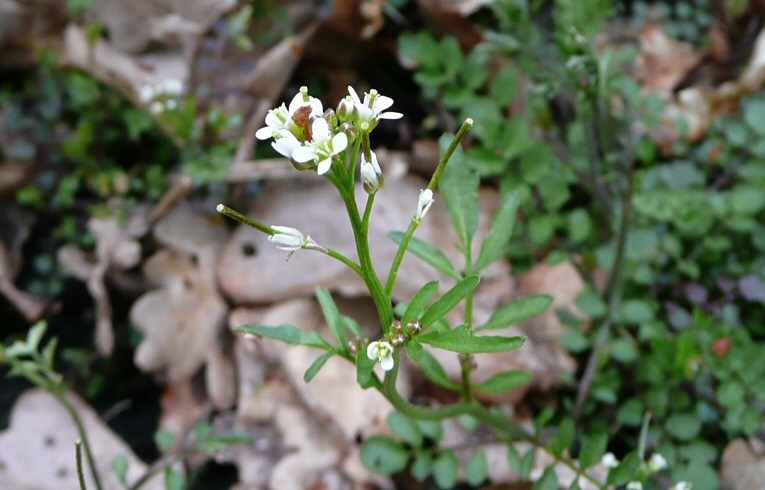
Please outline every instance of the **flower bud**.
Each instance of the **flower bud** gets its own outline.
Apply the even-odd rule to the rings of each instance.
[[[391,325],[390,330],[393,333],[399,333],[403,332],[403,328],[400,320],[394,320]]]
[[[417,211],[414,219],[420,220],[423,218],[430,208],[434,201],[433,195],[433,191],[430,189],[420,190],[420,195],[419,195]]]
[[[412,336],[416,336],[417,335],[421,332],[422,326],[420,321],[416,320],[412,320],[407,323],[406,329],[408,333]]]
[[[402,333],[395,333],[391,338],[391,343],[396,349],[400,348],[404,346],[406,342],[406,338],[404,334]]]
[[[358,129],[352,124],[347,121],[339,126],[339,131],[345,133],[350,143],[358,137],[359,133]]]
[[[343,123],[347,121],[353,117],[354,110],[354,106],[353,99],[349,96],[344,97],[346,98],[341,99],[337,107],[336,112],[337,117],[340,122]]]
[[[384,182],[382,176],[382,172],[374,152],[370,152],[371,156],[371,161],[367,161],[366,156],[362,151],[360,168],[361,180],[365,191],[369,194],[374,194],[382,187]]]
[[[330,128],[332,128],[336,127],[338,123],[338,119],[334,110],[330,109],[327,109],[322,116],[327,122],[329,124]]]

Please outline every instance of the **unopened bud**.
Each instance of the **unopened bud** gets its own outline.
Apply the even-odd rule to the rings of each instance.
[[[400,348],[404,346],[406,342],[406,338],[404,334],[402,333],[395,333],[391,338],[391,343],[396,349]]]
[[[407,331],[410,335],[414,336],[418,335],[421,331],[422,327],[421,322],[417,320],[412,320],[408,322],[406,327]]]
[[[390,330],[393,333],[399,333],[403,332],[403,328],[400,320],[394,320],[391,325]]]

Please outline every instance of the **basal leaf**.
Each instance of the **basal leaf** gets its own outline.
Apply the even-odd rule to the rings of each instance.
[[[370,470],[378,474],[385,475],[391,475],[403,470],[406,466],[409,459],[408,452],[401,443],[389,437],[380,435],[374,435],[367,439],[361,447],[360,456],[362,463]]]

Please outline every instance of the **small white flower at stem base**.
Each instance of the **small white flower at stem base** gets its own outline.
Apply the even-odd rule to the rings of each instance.
[[[415,217],[417,220],[421,220],[429,210],[434,201],[433,195],[433,191],[430,189],[426,189],[424,190],[420,190],[420,193],[418,201],[418,206],[417,211]]]
[[[691,490],[692,488],[692,484],[688,482],[684,481],[681,481],[672,486],[670,490]]]
[[[608,452],[603,455],[601,462],[602,465],[608,468],[614,468],[618,466],[619,462],[613,453]]]
[[[367,349],[367,354],[368,358],[379,361],[383,369],[387,371],[392,369],[394,366],[394,360],[392,356],[394,351],[392,345],[386,341],[375,341],[370,343]]]
[[[626,486],[626,490],[643,490],[643,486],[641,482],[637,481],[630,481]]]
[[[668,466],[666,459],[662,455],[658,453],[653,453],[647,464],[648,470],[653,473],[656,472],[661,471],[667,468]]]
[[[367,161],[366,156],[362,151],[360,169],[361,179],[364,189],[369,194],[375,194],[383,185],[382,172],[376,156],[374,152],[371,152],[371,162]]]

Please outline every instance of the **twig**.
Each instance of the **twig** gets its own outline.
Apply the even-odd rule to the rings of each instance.
[[[631,169],[627,169],[628,188],[622,204],[616,249],[616,253],[610,276],[604,292],[607,302],[607,311],[586,366],[577,394],[573,413],[573,417],[576,422],[581,415],[591,389],[597,369],[598,359],[601,351],[609,336],[613,324],[612,320],[619,297],[618,293],[626,248],[626,243],[631,215],[633,187],[634,181]]]

